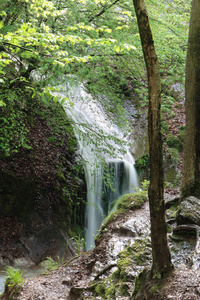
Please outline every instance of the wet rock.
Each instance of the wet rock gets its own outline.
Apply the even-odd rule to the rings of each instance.
[[[20,257],[22,258],[18,258],[14,260],[14,264],[17,268],[18,267],[26,268],[34,266],[36,264],[28,257]]]
[[[112,232],[118,236],[131,237],[135,237],[137,236],[137,232],[134,230],[131,229],[133,228],[128,228],[124,226],[120,226],[122,227],[115,227]]]
[[[177,206],[180,200],[180,197],[174,197],[176,198],[171,198],[166,200],[165,203],[165,209],[168,209],[172,206]]]
[[[10,264],[10,260],[9,259],[2,256],[0,256],[0,269]]]
[[[28,254],[30,260],[37,264],[43,260],[47,257],[50,256],[54,258],[61,258],[68,257],[72,256],[66,241],[64,237],[60,231],[54,226],[49,226],[39,231],[39,232],[32,236],[20,239],[20,240],[22,244],[25,248]]]
[[[178,225],[185,224],[195,224],[200,226],[200,199],[197,198],[192,196],[189,196],[184,199],[179,206],[179,209],[176,216],[177,222]]]
[[[171,88],[172,95],[177,101],[181,101],[179,100],[184,99],[184,88],[183,84],[176,82],[178,83],[173,83],[175,84],[171,85],[170,89]]]
[[[176,227],[173,229],[173,233],[176,233],[183,234],[187,232],[192,233],[196,235],[197,232],[199,232],[199,226],[195,225],[191,224],[193,225],[180,225]]]

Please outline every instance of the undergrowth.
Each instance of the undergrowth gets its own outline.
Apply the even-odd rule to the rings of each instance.
[[[9,266],[8,265],[5,269],[6,275],[6,281],[5,285],[9,295],[9,299],[12,299],[12,296],[17,293],[18,293],[20,289],[24,282],[24,276],[23,278],[24,271],[19,269],[20,268],[16,268]]]

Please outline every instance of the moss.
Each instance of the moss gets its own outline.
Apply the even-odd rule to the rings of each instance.
[[[57,178],[59,182],[66,182],[66,179],[61,169],[61,166],[60,166],[57,173]]]
[[[120,271],[118,268],[117,270],[113,272],[111,276],[113,280],[118,280],[119,279]]]
[[[171,208],[167,210],[168,212],[168,218],[176,218],[178,211],[178,207],[176,206],[172,206]]]
[[[125,211],[121,209],[120,211],[119,209],[115,211],[108,216],[103,223],[101,227],[100,231],[96,237],[96,239],[97,241],[100,237],[101,236],[101,232],[105,230],[105,229],[108,225],[109,224],[116,218],[121,215],[123,215]]]
[[[172,227],[171,226],[167,226],[167,233],[172,233]]]
[[[106,289],[105,294],[106,299],[112,299],[108,296],[114,296],[115,294],[115,285],[111,285],[113,286],[110,286]]]
[[[122,281],[128,281],[132,280],[131,275],[129,275],[127,270],[134,265],[136,265],[138,270],[138,266],[144,266],[151,261],[151,246],[150,241],[148,238],[144,239],[140,238],[138,239],[134,239],[134,243],[129,247],[128,247],[122,251],[118,254],[119,260],[118,258],[117,264],[120,274],[119,276]]]
[[[143,268],[145,269],[136,277],[134,290],[132,296],[134,297],[131,298],[135,299],[134,296],[138,295],[138,293],[140,297],[140,292],[144,290],[144,287],[146,283],[150,278],[150,272],[147,268]],[[143,291],[140,298],[140,300],[147,299],[144,294]],[[137,299],[139,299],[138,297]]]
[[[105,296],[105,285],[103,283],[99,283],[95,288],[95,291],[97,295],[99,295],[104,298]]]
[[[127,284],[126,283],[122,283],[124,284],[120,285],[119,290],[120,295],[123,296],[129,296],[129,288]]]
[[[101,227],[101,229],[99,235],[97,236],[97,240],[101,234],[101,233],[109,223],[119,216],[124,214],[127,210],[134,210],[140,208],[147,199],[147,195],[145,191],[137,191],[139,192],[128,194],[126,194],[119,199],[117,200],[116,209],[116,210],[109,215],[105,220]]]
[[[159,284],[156,284],[152,286],[149,290],[149,291],[152,295],[153,296],[154,296],[156,292],[157,292],[159,288]]]
[[[134,210],[141,207],[144,202],[147,201],[147,197],[146,192],[142,191],[140,191],[135,193],[129,194],[127,194],[123,196],[118,200],[117,205],[117,209],[122,209],[127,210],[129,209]]]
[[[117,262],[117,265],[119,269],[120,275],[120,279],[123,281],[128,281],[127,277],[127,273],[126,268],[130,266],[131,264],[132,266],[132,261],[130,257],[125,257],[122,255],[121,255]]]

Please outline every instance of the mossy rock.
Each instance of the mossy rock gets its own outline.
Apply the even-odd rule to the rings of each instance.
[[[119,209],[130,210],[128,209],[133,210],[140,208],[147,200],[147,197],[146,192],[140,191],[135,193],[129,194],[127,194],[123,196],[118,200],[117,205],[117,210]]]
[[[112,299],[112,296],[116,295],[115,294],[115,285],[112,285],[110,286],[106,289],[105,294],[106,299]]]
[[[130,296],[129,291],[129,287],[126,283],[122,283],[124,284],[121,284],[119,288],[119,292],[121,296]]]
[[[134,280],[134,279],[144,266],[146,266],[150,264],[152,259],[151,256],[151,244],[149,239],[147,238],[141,239],[143,238],[136,238],[131,246],[126,248],[118,254],[119,260],[118,258],[117,264],[120,273],[119,276],[120,277],[122,281],[130,281]],[[132,267],[135,266],[134,268]]]
[[[117,201],[115,205],[116,209],[107,217],[102,225],[98,235],[97,234],[96,241],[100,237],[103,230],[105,230],[106,226],[112,222],[113,220],[121,215],[122,215],[128,210],[134,210],[140,208],[147,200],[147,195],[145,191],[139,191],[139,192],[128,194],[126,194],[123,196],[118,200]]]
[[[200,199],[197,198],[192,196],[189,196],[182,200],[181,205],[180,203],[176,218],[177,219],[177,223],[178,225],[185,224],[195,224],[199,226],[200,226]]]
[[[105,289],[106,291],[104,283],[99,283],[95,288],[95,293],[100,296],[104,298],[105,296]]]

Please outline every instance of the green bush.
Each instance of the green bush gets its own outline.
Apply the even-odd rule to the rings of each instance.
[[[168,147],[178,149],[176,150],[180,150],[181,146],[180,145],[179,139],[177,137],[173,136],[172,136],[171,132],[170,135],[169,133],[166,139],[166,142],[168,146]]]
[[[168,157],[173,164],[176,165],[178,163],[180,156],[179,157],[179,152],[177,148],[169,148],[168,151]]]

